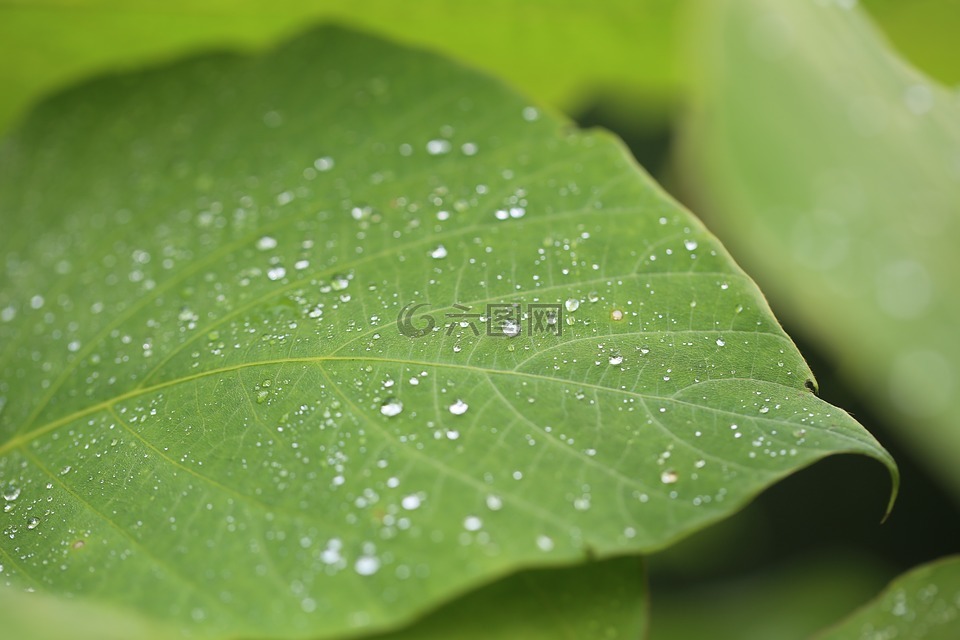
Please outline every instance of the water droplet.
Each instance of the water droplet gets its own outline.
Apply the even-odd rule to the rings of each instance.
[[[616,321],[620,321],[623,319],[624,315],[623,311],[618,309],[611,310],[611,320]]]
[[[388,398],[381,406],[380,410],[383,415],[389,417],[395,416],[401,413],[403,409],[403,404],[397,398]]]
[[[616,353],[618,354],[611,354],[608,360],[610,365],[618,365],[622,364],[623,360],[623,355]]]
[[[12,501],[16,500],[19,496],[21,492],[20,488],[16,486],[11,485],[4,489],[3,494],[3,498],[7,501]]]
[[[598,301],[599,300],[599,296],[597,292],[593,291],[592,291],[588,293],[587,298],[589,302],[594,303]]]
[[[435,259],[441,259],[447,257],[448,253],[444,245],[440,244],[435,249],[430,252],[431,257]]]
[[[374,556],[366,555],[358,558],[355,564],[355,569],[356,573],[363,576],[367,576],[375,574],[380,569],[380,560]]]
[[[501,509],[503,505],[501,497],[491,494],[486,497],[486,505],[489,509],[493,511],[497,511]]]
[[[451,414],[458,415],[463,415],[467,411],[469,407],[467,403],[460,399],[457,399],[455,403],[449,406],[449,410]]]
[[[698,245],[697,241],[690,239],[686,239],[688,240],[684,240],[684,244],[685,248],[689,251],[693,251],[697,249]]]
[[[280,266],[276,266],[271,268],[267,271],[267,277],[272,281],[276,281],[281,279],[286,276],[286,271],[284,267]]]
[[[404,509],[409,510],[414,510],[418,508],[421,504],[421,499],[416,495],[412,494],[404,497],[401,501],[401,505]]]
[[[725,341],[721,338],[717,338],[716,341],[717,346],[721,347],[725,346]]]
[[[342,275],[335,275],[331,280],[330,285],[333,290],[337,291],[341,291],[345,289],[349,286],[349,280],[346,276]]]
[[[469,516],[465,518],[463,525],[467,531],[475,531],[479,530],[482,526],[482,521],[479,517],[473,516]]]
[[[678,481],[678,475],[675,471],[671,469],[667,469],[662,472],[660,478],[662,483],[667,484],[672,484]]]
[[[505,210],[496,210],[494,214],[497,220],[507,220],[509,217],[509,213]]]
[[[27,522],[27,528],[31,530],[36,528],[40,523],[39,518],[35,517],[30,517]]]
[[[449,152],[451,148],[451,145],[449,141],[440,139],[429,140],[426,146],[427,152],[431,155],[441,155]]]
[[[538,548],[542,551],[546,552],[550,551],[554,548],[554,544],[553,540],[549,537],[545,535],[541,535],[536,538],[536,543]]]
[[[536,121],[540,115],[538,109],[532,106],[528,106],[523,109],[522,113],[523,119],[529,122]]]
[[[259,250],[269,250],[273,249],[277,247],[277,240],[270,236],[263,236],[257,241],[256,246]]]
[[[323,172],[328,171],[334,167],[334,159],[328,156],[318,158],[318,159],[314,161],[314,166],[318,171]]]
[[[578,299],[570,298],[564,302],[565,309],[569,312],[574,312],[578,309],[580,305],[580,301]]]
[[[523,207],[511,207],[508,212],[510,217],[516,219],[522,218],[525,215],[526,211]]]
[[[512,320],[505,320],[502,325],[502,332],[506,337],[511,338],[517,336],[520,332],[520,325]]]

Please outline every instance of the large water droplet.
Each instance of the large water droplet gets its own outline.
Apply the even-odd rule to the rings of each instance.
[[[451,414],[458,415],[463,415],[469,409],[469,405],[459,398],[455,403],[449,406],[449,410]]]
[[[565,309],[569,312],[573,312],[577,310],[580,306],[580,302],[578,299],[570,298],[564,302]]]
[[[395,416],[401,413],[403,409],[403,405],[402,402],[395,398],[388,398],[381,406],[380,410],[383,415],[389,417]]]
[[[622,364],[623,360],[623,356],[619,353],[615,353],[610,355],[608,360],[610,365],[618,365]]]
[[[7,501],[12,501],[16,500],[19,496],[21,492],[20,488],[16,486],[10,485],[4,489],[3,494],[3,498]]]

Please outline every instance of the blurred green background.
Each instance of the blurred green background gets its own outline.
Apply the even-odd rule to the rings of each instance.
[[[818,377],[822,398],[851,412],[893,453],[903,471],[901,498],[887,523],[879,524],[889,486],[880,465],[854,458],[830,459],[775,486],[738,516],[651,559],[653,639],[701,637],[800,638],[832,622],[875,594],[892,577],[920,563],[960,550],[960,337],[960,252],[960,60],[955,41],[960,29],[960,0],[709,0],[507,1],[318,1],[0,0],[0,131],[7,130],[37,99],[94,75],[135,69],[214,49],[255,51],[320,21],[337,21],[446,54],[501,77],[522,92],[569,115],[583,126],[603,126],[621,135],[645,169],[705,221],[758,283]]]

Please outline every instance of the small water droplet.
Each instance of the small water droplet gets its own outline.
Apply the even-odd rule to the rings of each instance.
[[[623,311],[618,309],[611,310],[611,320],[616,321],[620,321],[623,319],[624,315]]]
[[[721,338],[717,338],[716,341],[717,346],[721,347],[725,346],[725,341]]]
[[[267,275],[268,279],[272,281],[276,281],[281,279],[286,276],[286,271],[284,267],[280,266],[276,266],[271,268],[267,271]]]
[[[27,528],[31,530],[36,528],[40,523],[39,518],[35,517],[30,517],[27,522]]]
[[[698,245],[697,241],[690,239],[686,239],[688,240],[684,240],[684,244],[685,248],[689,251],[693,251],[697,249]]]
[[[448,253],[444,245],[440,244],[434,249],[430,253],[431,257],[435,259],[441,259],[447,257]]]
[[[404,509],[409,510],[414,510],[420,507],[421,503],[421,499],[416,495],[412,494],[404,497],[401,501],[401,505]]]
[[[517,336],[520,332],[520,325],[512,320],[505,320],[502,325],[502,332],[506,337],[511,338]]]
[[[449,406],[449,410],[451,414],[458,415],[464,415],[470,406],[461,399],[457,399],[455,403]]]
[[[478,531],[482,526],[482,521],[479,517],[473,516],[469,516],[465,518],[463,525],[467,531]]]
[[[328,171],[334,167],[334,159],[328,156],[327,156],[316,159],[314,162],[314,166],[317,171],[323,172]]]
[[[610,365],[618,365],[622,364],[623,360],[623,355],[616,353],[618,354],[611,354],[608,360]]]
[[[493,511],[497,511],[501,509],[503,505],[501,497],[491,494],[486,497],[486,505],[489,509]]]
[[[546,552],[550,551],[554,548],[554,544],[553,540],[549,537],[545,535],[541,535],[536,538],[536,544],[538,548],[542,551]]]
[[[358,558],[355,563],[355,569],[356,573],[363,576],[367,576],[375,574],[380,569],[380,560],[374,556],[366,555]]]
[[[441,155],[449,152],[451,148],[451,145],[449,141],[440,139],[429,140],[426,146],[428,154],[433,155]]]
[[[20,496],[21,490],[18,486],[10,485],[4,489],[3,498],[7,501],[14,501]]]
[[[569,312],[574,312],[578,309],[580,305],[580,301],[578,299],[570,298],[564,302],[565,309]]]
[[[277,240],[270,236],[263,236],[257,241],[256,246],[259,250],[269,250],[273,249],[277,247]]]
[[[662,472],[660,478],[662,483],[667,484],[672,484],[678,481],[678,475],[675,471],[671,469],[667,469]]]
[[[397,398],[388,398],[381,406],[380,410],[383,415],[389,417],[395,416],[401,413],[403,409],[403,404]]]

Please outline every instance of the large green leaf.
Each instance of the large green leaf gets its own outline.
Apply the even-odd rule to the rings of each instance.
[[[953,556],[913,570],[893,581],[878,598],[855,613],[834,628],[817,636],[818,640],[850,640],[900,638],[908,638],[912,640],[956,640],[960,635],[960,556]]]
[[[656,549],[732,513],[770,483],[827,455],[848,451],[873,456],[895,471],[891,458],[850,416],[813,396],[809,370],[753,285],[697,220],[666,197],[609,134],[580,132],[491,81],[439,58],[336,29],[324,29],[262,58],[210,57],[148,74],[96,81],[42,106],[0,150],[2,236],[0,474],[8,498],[0,544],[4,581],[52,593],[88,596],[178,624],[196,636],[335,636],[392,628],[455,596],[522,568],[556,566]],[[485,334],[515,327],[498,321],[447,325],[458,304],[483,314],[490,303],[518,304],[528,313],[514,338]],[[438,325],[418,338],[404,334],[426,325],[428,314]],[[528,304],[559,304],[551,319]],[[404,323],[397,313],[425,303]]]
[[[955,95],[928,80],[897,58],[859,11],[832,3],[753,1],[711,3],[703,17],[704,31],[698,41],[705,67],[699,103],[687,137],[686,174],[700,207],[774,301],[831,352],[841,371],[852,378],[909,441],[925,453],[935,471],[960,495],[960,431],[958,427],[960,298],[956,277],[960,270],[960,255],[954,249],[960,238],[960,104]]]
[[[451,637],[466,640],[494,638],[501,640],[577,640],[583,638],[621,638],[632,640],[642,637],[646,629],[647,607],[641,560],[614,558],[566,568],[523,571],[470,593],[438,609],[408,627],[376,636],[376,640],[445,640]],[[79,603],[44,595],[21,593],[9,588],[0,588],[0,610],[3,614],[4,637],[22,640],[165,640],[182,637],[175,629],[87,602]]]
[[[663,113],[675,98],[682,77],[676,49],[680,5],[649,0],[608,0],[598,12],[597,6],[575,0],[489,0],[479,3],[456,0],[421,0],[413,4],[386,0],[232,0],[0,0],[0,132],[39,95],[105,70],[125,69],[219,46],[242,48],[260,47],[319,19],[335,20],[436,49],[502,75],[537,99],[569,108],[581,107],[585,92],[602,88],[644,96],[645,111]]]

